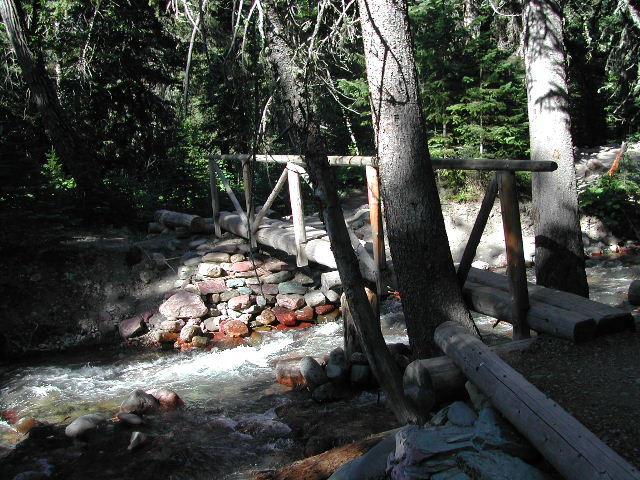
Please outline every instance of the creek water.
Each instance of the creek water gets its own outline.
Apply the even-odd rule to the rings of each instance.
[[[14,411],[21,417],[34,417],[42,421],[65,424],[82,414],[99,412],[112,417],[125,397],[135,389],[148,390],[163,387],[174,390],[185,400],[185,408],[169,413],[154,423],[157,435],[177,436],[189,453],[184,470],[185,478],[243,478],[243,473],[256,468],[268,468],[281,462],[284,454],[292,445],[289,427],[277,420],[275,409],[288,401],[283,388],[274,381],[274,364],[278,359],[303,355],[322,356],[342,343],[342,324],[330,323],[303,330],[267,334],[260,345],[221,351],[161,352],[124,352],[103,351],[46,357],[34,362],[11,366],[0,375],[0,411]],[[588,268],[592,299],[615,305],[621,303],[631,280],[640,277],[640,266],[599,263]],[[407,342],[399,302],[393,299],[383,304],[382,326],[387,342]],[[477,315],[476,319],[482,331],[490,330],[492,338],[505,337],[511,328],[502,323],[492,330],[493,319]],[[15,431],[7,422],[0,420],[0,445],[7,446],[15,442]],[[364,404],[377,401],[377,395],[365,393],[353,400]]]

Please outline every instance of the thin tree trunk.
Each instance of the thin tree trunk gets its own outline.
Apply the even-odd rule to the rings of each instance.
[[[104,189],[97,166],[92,161],[96,156],[91,154],[82,139],[73,128],[60,104],[54,84],[47,74],[41,61],[36,60],[29,48],[25,35],[26,28],[20,5],[13,0],[0,0],[0,11],[7,35],[16,55],[17,62],[20,67],[27,85],[32,95],[48,135],[65,169],[73,176],[80,191],[85,194],[85,208],[97,204],[106,203],[106,199],[115,197]],[[124,204],[119,206],[124,209]]]
[[[533,174],[534,217],[536,241],[535,265],[537,284],[589,297],[585,270],[583,246],[579,218],[572,138],[570,128],[561,11],[555,2],[548,0],[527,0],[524,4],[524,50],[527,85],[531,154],[531,160],[552,160],[558,163],[558,169],[554,172]]]
[[[381,184],[386,207],[387,232],[395,271],[398,278],[411,348],[416,359],[434,356],[439,352],[433,340],[434,330],[440,323],[451,320],[463,325],[472,331],[474,327],[457,282],[427,144],[426,131],[420,105],[417,76],[412,48],[406,2],[387,0],[358,0],[364,41],[368,81],[371,94],[373,121],[376,136]]]
[[[292,132],[295,139],[296,147],[303,151],[315,194],[321,201],[323,216],[346,297],[350,306],[352,316],[361,339],[361,343],[370,365],[383,390],[389,399],[389,403],[397,418],[401,423],[424,421],[405,397],[402,390],[402,375],[391,354],[387,348],[376,317],[365,293],[365,285],[359,270],[358,260],[352,248],[339,199],[335,187],[336,181],[328,162],[325,145],[314,112],[314,108],[305,89],[304,79],[295,76],[297,71],[294,61],[294,53],[288,45],[283,24],[273,3],[263,1],[270,26],[265,30],[269,47],[268,58],[279,78],[280,86],[288,105],[293,122]]]

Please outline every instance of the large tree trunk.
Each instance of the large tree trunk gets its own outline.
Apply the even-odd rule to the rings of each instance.
[[[536,250],[535,260],[537,284],[589,297],[585,271],[583,245],[579,221],[573,147],[570,126],[561,12],[557,4],[549,0],[526,0],[524,4],[524,48],[529,112],[531,156],[532,160],[552,160],[558,163],[558,168],[555,172],[533,173],[533,189]]]
[[[106,198],[112,198],[113,194],[108,194],[102,183],[100,175],[96,166],[93,162],[95,155],[91,154],[81,138],[77,134],[71,125],[66,114],[61,106],[53,83],[47,74],[42,61],[34,57],[28,45],[25,35],[26,28],[20,5],[13,0],[0,0],[0,12],[8,38],[16,55],[17,62],[23,74],[26,83],[42,119],[43,124],[52,143],[65,169],[73,176],[80,191],[87,196],[85,200],[85,206],[89,207],[93,203],[104,202]]]
[[[314,192],[321,202],[323,217],[345,293],[350,307],[350,311],[361,339],[362,348],[379,383],[389,400],[390,406],[401,423],[425,421],[402,393],[402,375],[386,345],[376,317],[365,293],[365,284],[360,273],[358,260],[353,250],[336,189],[336,180],[328,162],[326,149],[309,95],[303,79],[296,75],[297,70],[294,60],[294,53],[288,43],[284,25],[273,2],[263,2],[266,8],[266,16],[270,24],[265,30],[269,48],[268,58],[278,76],[283,96],[289,107],[293,124],[291,129],[296,147],[303,151]]]
[[[458,285],[451,255],[427,144],[427,138],[419,97],[417,76],[412,48],[406,2],[387,0],[359,0],[360,13],[377,148],[382,191],[386,209],[387,230],[395,271],[398,279],[411,347],[416,358],[435,356],[438,350],[433,341],[434,329],[444,321],[452,320],[472,330],[473,324]]]

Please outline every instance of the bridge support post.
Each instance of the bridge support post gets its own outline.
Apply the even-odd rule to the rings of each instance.
[[[308,261],[305,249],[307,241],[300,182],[300,175],[293,165],[288,165],[288,182],[292,215],[296,245],[296,263],[298,267],[302,267],[308,265]]]
[[[382,279],[382,273],[386,262],[385,258],[384,237],[383,223],[380,196],[380,186],[379,173],[377,168],[372,166],[366,166],[366,174],[368,197],[368,201],[370,212],[370,222],[372,234],[373,252],[374,261],[376,266],[376,290],[379,300],[385,292],[383,291],[384,287]]]
[[[221,229],[219,219],[220,206],[216,174],[214,166],[215,161],[213,158],[209,158],[208,162],[210,181],[210,188],[211,200],[212,212],[214,228],[214,234],[217,238],[221,237]]]
[[[497,172],[498,183],[506,249],[507,263],[507,270],[512,304],[513,332],[514,339],[530,338],[530,331],[527,322],[527,312],[529,308],[529,301],[520,218],[517,196],[515,173],[510,171]]]

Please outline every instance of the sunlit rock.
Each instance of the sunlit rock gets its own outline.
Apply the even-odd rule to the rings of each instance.
[[[161,305],[159,309],[160,313],[168,317],[185,318],[205,316],[208,312],[208,309],[199,295],[184,291],[180,291],[173,295]]]

